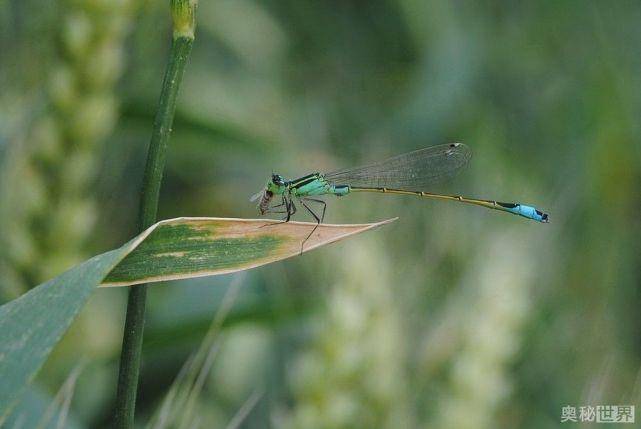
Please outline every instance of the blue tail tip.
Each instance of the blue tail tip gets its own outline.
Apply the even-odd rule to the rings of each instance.
[[[535,207],[517,203],[504,203],[500,202],[496,203],[511,212],[511,213],[544,223],[549,223],[549,216],[548,214],[537,209]]]
[[[538,211],[542,214],[540,215],[541,217],[540,222],[545,223],[549,223],[549,215],[546,213]]]
[[[549,217],[548,213],[542,212],[542,211],[530,206],[524,206],[522,205],[519,211],[521,215],[540,222],[543,223],[549,223]]]

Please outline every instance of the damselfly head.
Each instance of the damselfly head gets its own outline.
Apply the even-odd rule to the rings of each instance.
[[[285,185],[285,180],[281,175],[277,174],[272,174],[272,183],[278,186],[282,186]]]
[[[266,192],[272,192],[273,194],[280,195],[284,193],[286,188],[287,182],[281,175],[276,174],[272,174],[271,179],[266,186]]]

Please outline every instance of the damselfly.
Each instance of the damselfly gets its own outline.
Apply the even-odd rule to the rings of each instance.
[[[470,198],[457,195],[436,194],[426,191],[430,186],[453,176],[468,163],[471,156],[471,150],[461,142],[429,147],[393,157],[370,165],[327,173],[314,173],[292,180],[287,180],[278,174],[274,174],[263,190],[252,196],[251,201],[260,200],[258,206],[261,215],[269,213],[282,213],[286,215],[283,221],[288,222],[298,209],[294,201],[299,202],[314,218],[317,224],[304,241],[303,245],[323,221],[326,208],[326,202],[315,197],[326,195],[344,196],[356,192],[372,192],[411,195],[435,199],[454,201],[476,205],[517,215],[536,221],[548,223],[548,214],[528,205],[517,203],[507,203],[490,200]],[[313,203],[323,207],[320,216],[309,207]],[[275,197],[280,197],[280,204],[271,206]]]

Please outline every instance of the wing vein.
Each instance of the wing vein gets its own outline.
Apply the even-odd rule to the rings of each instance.
[[[413,191],[423,191],[433,184],[440,183],[453,177],[466,165],[471,157],[471,152],[468,146],[461,143],[449,144],[434,146],[414,151],[393,157],[383,161],[359,167],[335,171],[323,175],[329,182],[335,185],[347,185],[355,187],[399,189]]]

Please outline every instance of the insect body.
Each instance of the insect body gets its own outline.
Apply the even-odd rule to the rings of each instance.
[[[268,213],[282,213],[286,215],[284,220],[288,222],[297,210],[294,200],[300,203],[317,221],[316,227],[312,230],[303,243],[307,240],[324,219],[326,203],[316,197],[327,195],[344,196],[354,192],[372,192],[411,195],[428,198],[454,201],[475,205],[506,212],[544,223],[548,222],[549,215],[531,206],[518,203],[511,203],[426,192],[429,186],[454,176],[470,159],[471,153],[468,147],[461,143],[443,145],[430,147],[401,155],[371,165],[324,174],[314,173],[289,181],[278,174],[274,174],[263,190],[252,197],[252,202],[260,198],[259,209],[261,215]],[[319,217],[310,207],[312,203],[322,205],[322,211]],[[280,198],[280,204],[271,207],[272,200]]]

